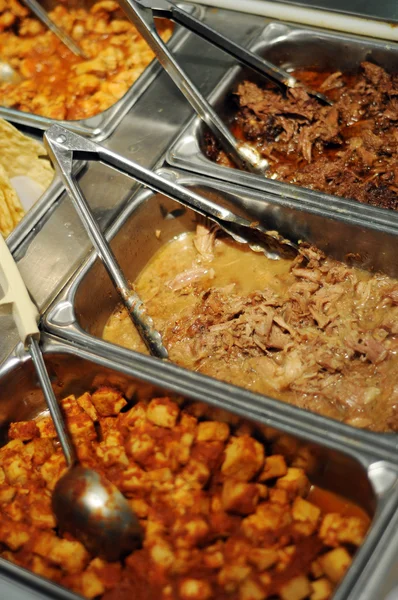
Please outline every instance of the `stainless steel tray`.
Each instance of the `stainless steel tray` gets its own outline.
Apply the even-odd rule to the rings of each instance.
[[[247,403],[244,391],[238,389],[231,394],[231,386],[183,370],[171,364],[160,364],[148,357],[139,355],[127,365],[119,364],[110,352],[94,353],[86,348],[58,340],[50,336],[43,336],[42,342],[47,364],[52,376],[53,385],[58,397],[80,392],[91,387],[94,378],[99,375],[110,379],[117,373],[119,383],[134,384],[136,398],[153,394],[175,394],[222,408],[255,422],[270,425],[279,432],[296,438],[301,443],[312,448],[319,458],[319,468],[311,479],[314,483],[332,491],[344,494],[373,514],[372,526],[343,581],[333,596],[334,600],[353,600],[357,597],[351,591],[359,575],[364,572],[367,562],[373,558],[373,551],[394,516],[398,503],[398,467],[389,462],[381,460],[380,451],[371,449],[366,440],[360,435],[355,445],[346,443],[343,438],[326,439],[318,428],[308,428],[307,417],[304,413],[297,415],[295,421],[288,425],[276,413],[271,417],[259,406],[253,403]],[[44,410],[45,404],[29,357],[19,346],[15,354],[0,368],[0,399],[1,411],[0,432],[4,435],[9,420],[33,418]],[[26,589],[26,593],[37,592],[44,598],[71,600],[79,596],[0,558],[0,578],[16,583]]]
[[[380,42],[366,38],[276,22],[270,22],[250,46],[250,49],[287,70],[304,67],[328,68],[344,71],[357,67],[362,60],[372,60],[394,73],[397,69],[398,44]],[[340,198],[328,194],[289,184],[219,165],[207,158],[204,152],[204,137],[205,127],[199,118],[193,118],[178,137],[167,153],[166,160],[172,166],[273,193],[286,197],[301,199],[305,204],[310,199],[317,202],[320,208],[332,203],[333,198],[343,210],[362,212],[365,207],[369,219],[373,220],[387,214],[387,219],[398,225],[398,217],[394,211],[362,205],[358,201]],[[228,121],[229,114],[226,100],[230,91],[235,88],[236,84],[251,73],[236,65],[229,70],[210,96],[210,100],[223,120]]]
[[[58,123],[78,133],[99,141],[103,140],[109,136],[155,78],[161,70],[160,64],[154,59],[119,101],[106,110],[92,117],[75,121],[57,120],[10,108],[2,108],[2,116],[12,122],[26,126],[44,130],[53,124]],[[176,26],[168,44],[173,53],[180,48],[190,33],[182,27]],[[181,3],[180,7],[199,18],[204,13],[201,7]],[[41,3],[49,10],[58,4],[58,0],[42,0]],[[92,5],[95,0],[83,0],[77,4],[86,7]],[[70,0],[69,5],[76,5],[75,0]]]
[[[308,240],[337,259],[343,259],[347,253],[355,252],[363,257],[363,266],[369,269],[381,270],[392,276],[397,276],[396,250],[398,231],[350,214],[339,214],[331,207],[320,210],[317,205],[303,207],[300,201],[278,198],[274,195],[168,169],[160,169],[159,173],[210,197],[222,204],[232,206],[239,200],[245,215],[267,224],[267,229],[277,229],[287,237]],[[44,328],[62,338],[77,342],[95,351],[110,352],[118,360],[128,365],[140,355],[132,351],[101,340],[103,327],[119,300],[117,295],[101,262],[93,252],[46,313],[43,320]],[[141,189],[132,199],[108,232],[112,248],[129,281],[133,281],[158,248],[176,235],[195,228],[195,214],[163,196]],[[326,436],[342,436],[352,444],[364,435],[370,446],[377,445],[383,448],[383,455],[398,461],[396,450],[397,435],[365,432],[313,413],[304,413],[311,428],[318,428]],[[247,403],[258,403],[270,416],[282,415],[290,422],[294,422],[297,414],[303,414],[302,410],[266,396],[240,391],[246,395]],[[161,242],[155,235],[156,228],[162,231]],[[230,385],[233,396],[238,388]],[[178,207],[177,217],[172,216]]]

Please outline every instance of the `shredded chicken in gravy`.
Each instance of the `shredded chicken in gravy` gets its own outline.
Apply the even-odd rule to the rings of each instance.
[[[65,586],[88,599],[117,600],[264,600],[268,598],[284,600],[328,600],[350,565],[357,547],[361,545],[370,523],[367,513],[347,500],[318,487],[311,488],[311,478],[320,463],[316,450],[270,428],[249,423],[225,411],[166,397],[132,400],[127,390],[102,385],[78,396],[70,395],[60,402],[81,463],[102,473],[124,494],[139,518],[144,532],[143,547],[120,562],[110,563],[89,554],[81,543],[58,530],[51,508],[51,494],[66,465],[51,418],[43,415],[36,420],[10,423],[8,443],[0,449],[0,557]]]
[[[123,96],[154,58],[153,53],[136,29],[125,17],[115,0],[103,0],[96,2],[88,11],[84,8],[68,8],[66,3],[58,4],[49,14],[54,22],[71,35],[87,56],[87,60],[75,55],[51,32],[32,16],[28,9],[16,0],[0,0],[0,56],[23,77],[20,83],[0,83],[0,104],[9,107],[56,119],[74,120],[88,118],[107,109]],[[158,27],[162,38],[167,42],[172,32],[171,22],[161,20]]]
[[[317,249],[303,245],[295,261],[272,261],[230,240],[213,238],[215,234],[200,226],[196,235],[188,234],[169,243],[156,255],[139,276],[135,286],[162,335],[171,360],[183,366],[345,422],[354,426],[381,431],[398,431],[398,282],[384,275],[368,273],[326,257]],[[104,339],[142,352],[146,350],[124,309],[117,307],[104,329]]]

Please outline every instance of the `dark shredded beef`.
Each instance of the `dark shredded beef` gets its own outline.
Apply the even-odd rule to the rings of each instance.
[[[239,107],[233,125],[234,129],[242,137],[255,145],[270,162],[269,177],[335,195],[353,199],[375,206],[398,210],[398,75],[391,75],[375,64],[364,61],[358,74],[325,73],[323,78],[308,71],[295,74],[315,88],[327,93],[334,102],[334,106],[323,106],[302,89],[290,89],[285,96],[278,90],[247,81],[240,84],[236,92]],[[223,164],[230,163],[211,135],[206,138],[206,150],[209,158]]]

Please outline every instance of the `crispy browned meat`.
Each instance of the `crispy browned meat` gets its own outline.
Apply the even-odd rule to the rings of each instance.
[[[239,85],[236,93],[239,106],[233,124],[234,131],[255,145],[270,162],[269,175],[276,179],[385,208],[398,210],[398,137],[397,132],[398,110],[398,75],[391,75],[375,64],[364,62],[358,74],[326,73],[322,75],[307,71],[296,72],[299,78],[308,80],[311,85],[327,92],[334,101],[334,107],[323,106],[300,89],[289,90],[284,97],[280,91],[261,86],[251,81],[245,81]],[[211,136],[207,137],[207,156],[225,165],[228,161]]]
[[[127,557],[122,563],[109,563],[89,555],[80,542],[58,532],[51,508],[51,492],[66,467],[50,418],[11,424],[9,432],[10,442],[0,450],[0,556],[70,588],[85,597],[112,600],[204,600],[216,599],[245,600],[273,598],[301,600],[316,596],[327,600],[350,564],[356,547],[361,545],[370,520],[361,509],[339,497],[319,489],[310,492],[309,472],[316,467],[317,457],[309,447],[265,427],[254,426],[225,411],[196,403],[185,405],[164,396],[129,404],[117,388],[102,387],[79,397],[69,396],[60,402],[82,464],[100,471],[122,491],[139,517],[145,533],[143,548]]]

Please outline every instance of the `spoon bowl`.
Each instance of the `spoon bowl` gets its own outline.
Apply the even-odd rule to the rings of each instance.
[[[58,526],[60,530],[70,533],[80,540],[91,553],[108,561],[115,561],[125,554],[141,547],[143,533],[139,522],[126,499],[115,486],[96,471],[80,466],[74,466],[69,469],[58,481],[53,492],[52,499],[53,512],[57,515]]]
[[[11,83],[16,84],[23,80],[21,76],[10,64],[0,60],[0,83]]]

